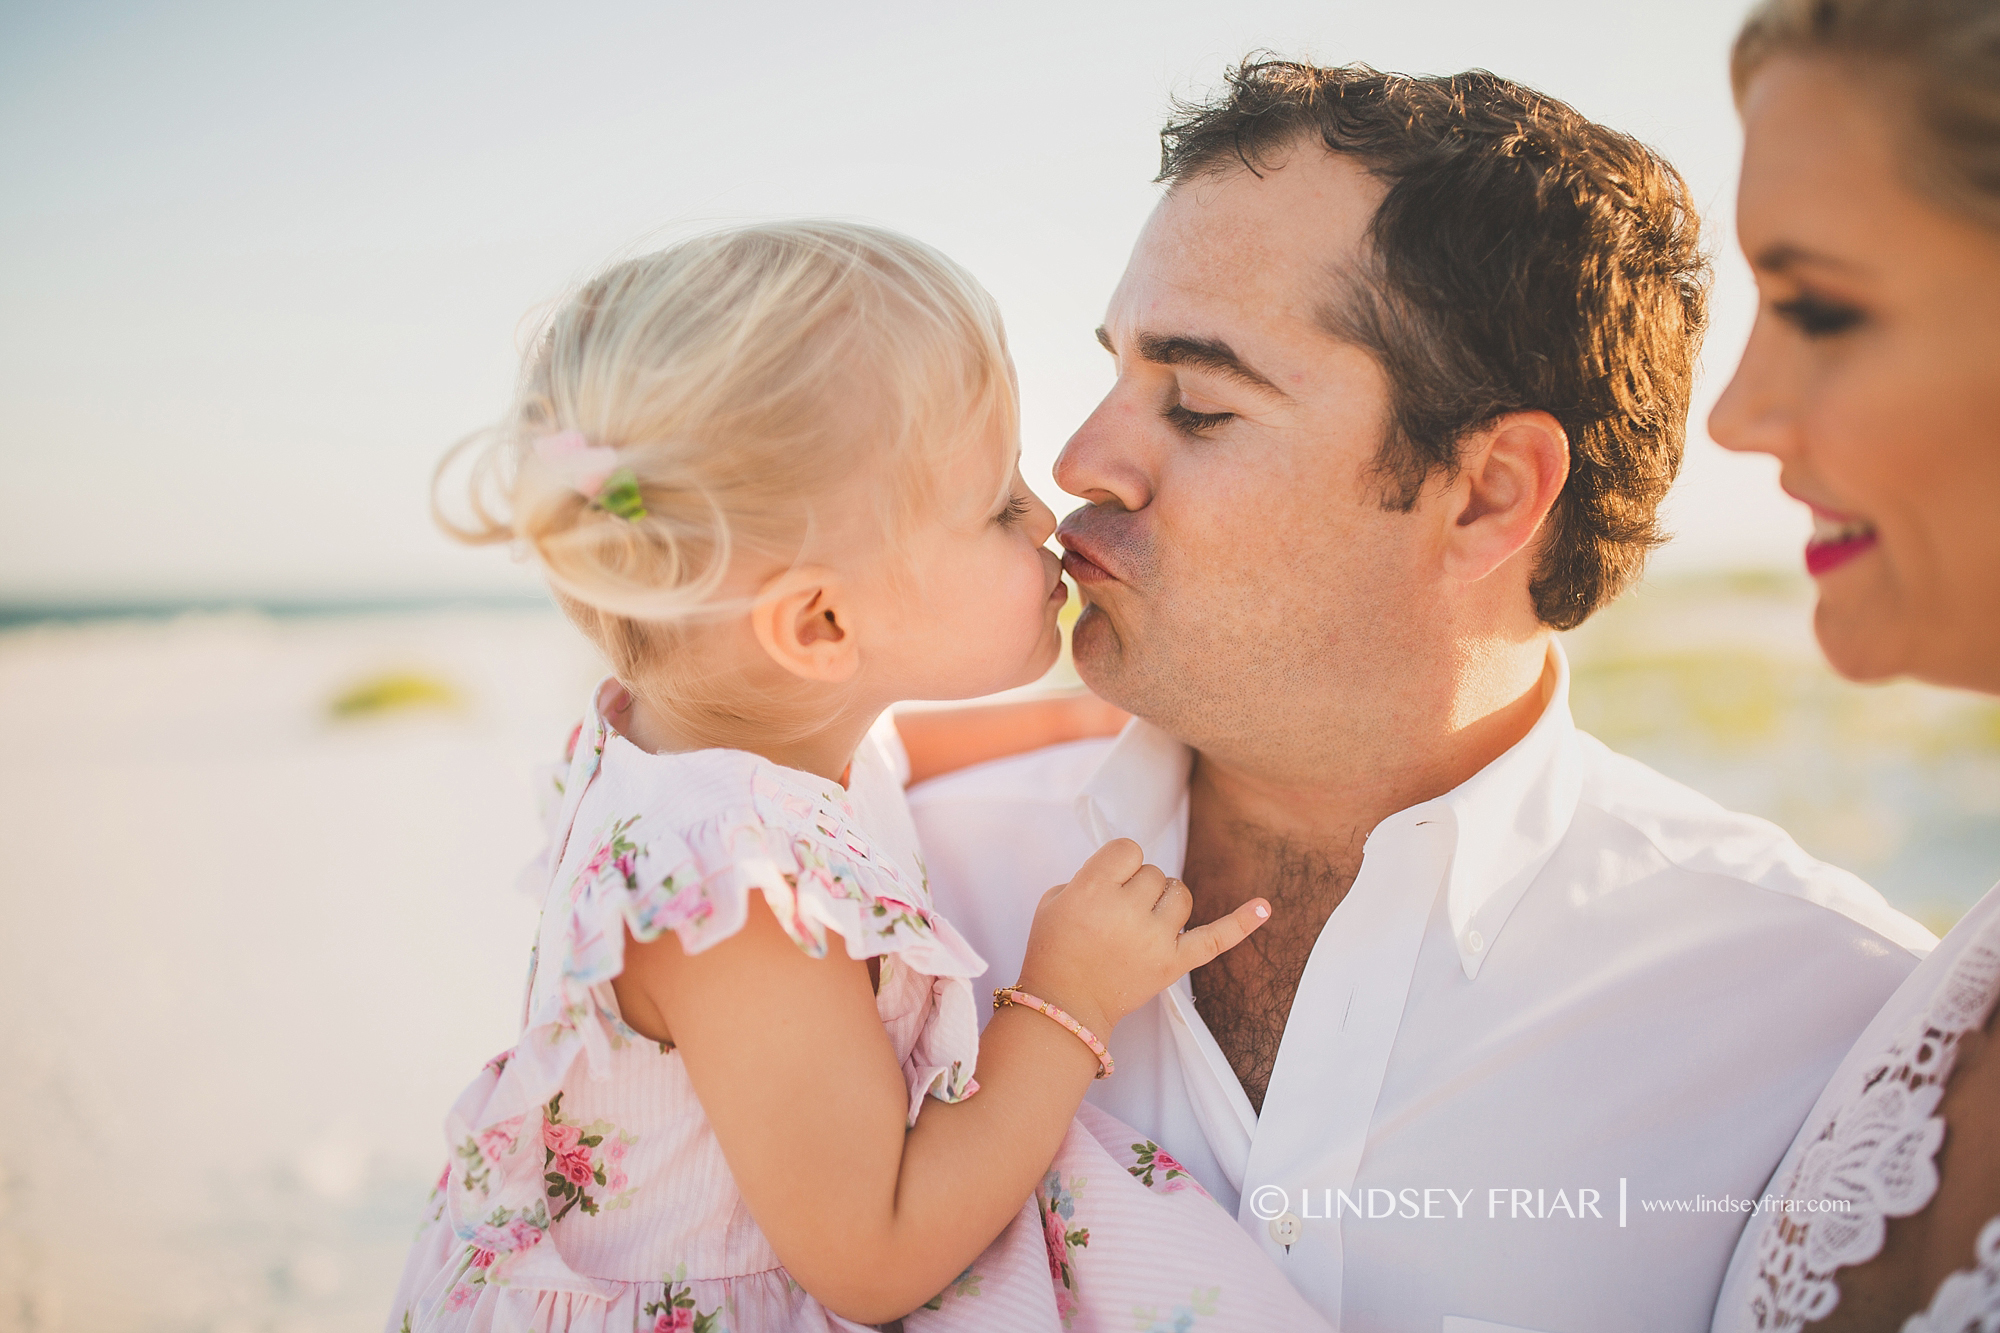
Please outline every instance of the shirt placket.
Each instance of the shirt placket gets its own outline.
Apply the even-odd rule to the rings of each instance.
[[[1300,981],[1253,1137],[1237,1217],[1304,1293],[1323,1309],[1339,1309],[1344,1255],[1339,1195],[1353,1189],[1433,905],[1443,886],[1456,834],[1451,813],[1426,805],[1398,815],[1371,834],[1357,878],[1317,940]]]

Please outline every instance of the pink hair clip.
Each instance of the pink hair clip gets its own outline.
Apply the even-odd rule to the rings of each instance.
[[[647,516],[634,472],[619,466],[617,450],[603,446],[591,446],[581,431],[569,430],[536,438],[532,447],[539,462],[560,474],[568,485],[597,508],[629,521]]]

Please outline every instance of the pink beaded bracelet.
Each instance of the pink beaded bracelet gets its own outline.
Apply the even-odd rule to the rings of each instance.
[[[1016,1005],[1037,1011],[1052,1019],[1081,1040],[1095,1055],[1099,1062],[1098,1079],[1106,1078],[1114,1072],[1115,1064],[1112,1057],[1101,1040],[1065,1011],[1037,997],[1022,991],[1017,985],[995,989],[993,1006],[996,1011],[1005,1005]]]

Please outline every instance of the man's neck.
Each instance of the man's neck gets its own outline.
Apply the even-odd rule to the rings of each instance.
[[[1357,866],[1360,845],[1382,819],[1455,789],[1518,743],[1542,716],[1554,687],[1556,667],[1544,639],[1538,656],[1522,656],[1509,671],[1486,671],[1425,711],[1433,718],[1427,725],[1353,725],[1336,734],[1283,733],[1269,754],[1197,752],[1189,781],[1191,842],[1199,830],[1211,834],[1226,828],[1251,829],[1286,844],[1313,847],[1339,861],[1351,845]]]
[[[1197,753],[1189,779],[1189,827],[1184,877],[1194,896],[1193,924],[1216,920],[1255,895],[1269,898],[1274,912],[1264,928],[1189,978],[1199,1010],[1256,1108],[1260,1109],[1295,995],[1314,944],[1359,874],[1365,840],[1377,825],[1397,812],[1451,791],[1517,743],[1543,714],[1554,681],[1554,661],[1546,660],[1540,678],[1521,670],[1510,686],[1487,687],[1499,706],[1449,712],[1428,744],[1407,735],[1329,735],[1309,739],[1331,758],[1316,771],[1298,762],[1296,748],[1287,746],[1285,760],[1267,768],[1233,757]]]

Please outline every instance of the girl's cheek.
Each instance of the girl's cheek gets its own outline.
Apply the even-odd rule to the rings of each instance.
[[[1043,603],[1048,600],[1050,591],[1047,568],[1038,549],[1030,552],[1021,572],[1023,602],[1033,605],[1038,616]]]

